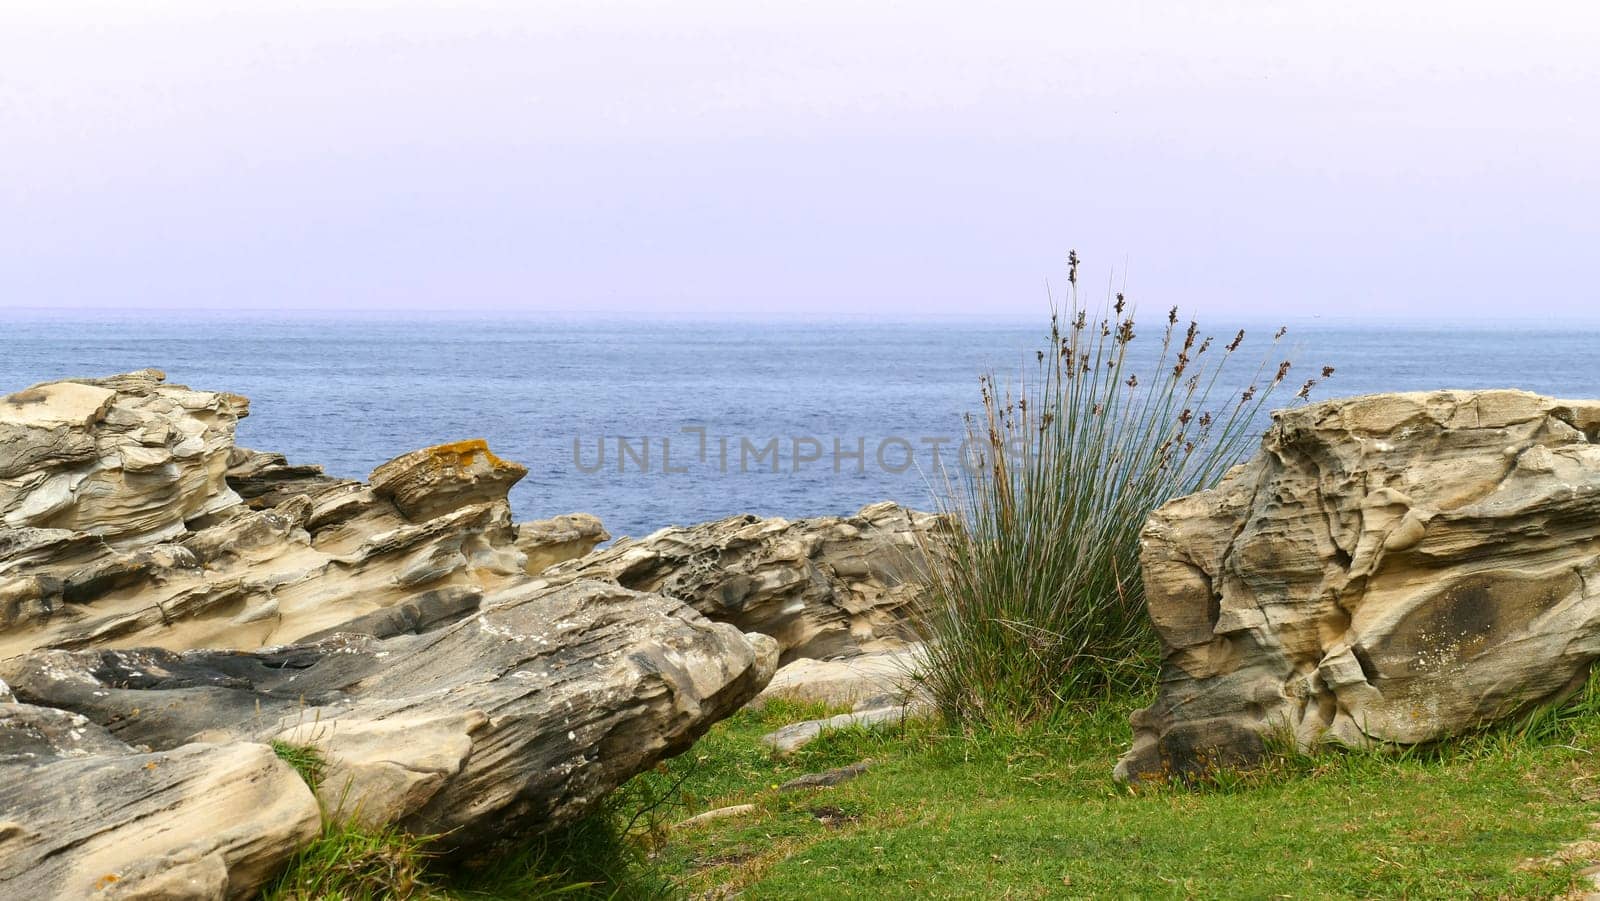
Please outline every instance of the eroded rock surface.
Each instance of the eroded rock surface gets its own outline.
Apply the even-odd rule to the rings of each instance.
[[[1462,733],[1563,695],[1583,679],[1600,653],[1600,438],[1600,401],[1561,401],[1517,391],[1446,391],[1337,399],[1277,414],[1258,454],[1211,490],[1173,501],[1155,512],[1143,532],[1142,562],[1150,615],[1164,646],[1163,680],[1155,704],[1134,714],[1135,745],[1116,768],[1119,779],[1159,777],[1252,761],[1275,730],[1309,748],[1320,742],[1416,744]]]
[[[510,488],[528,473],[526,467],[502,459],[493,454],[481,438],[416,450],[379,466],[371,475],[370,483],[376,495],[391,499],[403,515],[415,521],[427,520],[470,505],[494,502],[505,498]]]
[[[885,502],[866,506],[854,516],[792,520],[738,516],[687,528],[665,528],[641,539],[622,539],[606,549],[545,570],[540,581],[552,585],[578,579],[601,579],[639,590],[655,591],[682,599],[710,618],[735,624],[742,630],[770,635],[779,642],[785,663],[798,658],[825,658],[900,647],[915,639],[914,612],[926,600],[923,540],[942,523],[939,517]]]
[[[863,702],[884,699],[900,702],[925,694],[915,675],[927,662],[926,650],[920,642],[897,649],[862,653],[828,660],[803,658],[791,660],[781,667],[752,706],[760,706],[775,699],[853,707]]]
[[[505,493],[526,470],[493,456],[482,441],[467,441],[411,452],[377,468],[372,485],[326,476],[317,465],[291,465],[283,456],[235,447],[233,429],[249,403],[240,396],[167,385],[160,371],[150,370],[103,379],[48,383],[0,399],[0,652],[0,658],[38,647],[251,648],[300,640],[363,617],[370,625],[391,608],[412,608],[419,628],[437,623],[443,597],[456,615],[470,612],[463,600],[525,580],[531,566],[525,546],[536,550],[540,568],[586,552],[605,535],[597,519],[581,515],[516,526]]]
[[[0,705],[0,897],[39,899],[202,899],[251,897],[300,848],[320,834],[321,822],[317,800],[298,775],[265,744],[241,742],[218,744],[194,743],[157,751],[134,749],[80,714],[15,702]]]
[[[0,520],[6,527],[55,534],[89,532],[111,546],[154,543],[184,533],[186,522],[238,503],[223,479],[237,419],[247,414],[249,401],[236,395],[198,391],[166,384],[157,369],[103,379],[47,383],[0,398]]]
[[[153,753],[206,759],[219,749],[262,748],[273,739],[318,748],[331,762],[318,791],[332,813],[434,836],[444,848],[480,844],[523,830],[546,830],[581,815],[625,779],[686,748],[713,723],[740,708],[761,690],[777,665],[774,641],[708,620],[676,600],[595,582],[577,582],[550,592],[522,585],[486,598],[478,614],[435,631],[384,638],[341,633],[315,643],[249,652],[136,650],[38,651],[0,663],[0,671],[21,704],[52,708],[60,716],[82,716],[102,743],[146,747]],[[61,784],[57,762],[0,765],[0,780]],[[141,788],[107,783],[101,791],[106,805]],[[100,761],[105,750],[94,746],[84,759]],[[102,764],[127,769],[120,756]]]

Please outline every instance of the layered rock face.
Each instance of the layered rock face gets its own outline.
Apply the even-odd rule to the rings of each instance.
[[[275,874],[293,850],[314,840],[322,828],[317,800],[298,774],[265,744],[238,742],[225,744],[193,743],[160,751],[129,746],[86,717],[62,710],[17,703],[0,703],[0,886],[3,897],[42,899],[115,898],[204,899],[246,897]]]
[[[926,599],[924,546],[933,531],[944,526],[940,517],[885,502],[866,506],[853,517],[791,520],[738,516],[687,528],[666,528],[639,540],[622,540],[605,550],[545,570],[540,581],[551,586],[579,579],[600,579],[638,590],[658,592],[684,600],[707,617],[776,638],[786,663],[801,658],[820,659],[902,647],[915,638],[914,613]]]
[[[315,834],[317,806],[292,772],[276,766],[267,744],[274,740],[317,748],[332,762],[318,789],[329,815],[436,836],[441,849],[480,844],[525,830],[550,828],[579,816],[623,780],[686,748],[713,723],[740,708],[768,682],[776,663],[776,643],[705,619],[675,600],[582,581],[549,593],[523,585],[488,597],[477,615],[430,633],[377,638],[344,632],[314,643],[249,652],[130,650],[36,652],[0,663],[0,676],[11,686],[24,722],[0,721],[0,783],[26,802],[7,813],[0,837],[39,859],[61,857],[71,866],[0,868],[0,889],[36,897],[86,895],[106,871],[127,891],[140,873],[134,851],[175,841],[160,831],[187,813],[220,819],[182,822],[186,849],[192,832],[252,829],[255,820],[223,809],[235,800],[281,814],[278,825],[256,842],[274,846],[277,864],[297,846],[307,811]],[[93,810],[62,803],[58,794],[91,782],[98,787],[93,803],[113,810],[122,856],[72,842]],[[260,847],[248,854],[208,849],[228,886],[260,883]],[[48,752],[31,722],[46,716],[63,721]],[[194,811],[161,809],[159,804],[192,802]],[[34,783],[63,789],[39,794],[25,788]],[[210,767],[191,776],[185,767],[190,760]],[[193,782],[164,794],[167,779]],[[282,791],[282,803],[261,796]]]
[[[1134,714],[1135,745],[1116,767],[1119,780],[1162,777],[1252,761],[1275,732],[1307,749],[1321,742],[1415,744],[1462,733],[1561,696],[1583,681],[1600,652],[1600,401],[1561,401],[1517,391],[1441,391],[1329,401],[1277,414],[1257,456],[1227,474],[1216,489],[1172,501],[1154,513],[1143,533],[1142,562],[1150,615],[1164,646],[1163,680],[1155,704]]]
[[[248,414],[248,401],[242,397],[165,385],[160,371],[147,370],[105,379],[44,384],[0,399],[0,519],[9,530],[25,530],[15,541],[42,543],[74,533],[90,532],[110,546],[149,544],[182,535],[186,522],[238,503],[223,479],[237,419]]]
[[[149,370],[107,379],[46,384],[0,399],[0,587],[0,658],[34,648],[132,647],[247,648],[299,640],[364,616],[442,594],[462,613],[483,595],[527,576],[529,564],[505,494],[526,469],[496,458],[480,440],[415,451],[377,468],[371,485],[326,477],[317,466],[291,465],[281,456],[234,447],[234,424],[249,411],[245,398],[166,385],[160,372]],[[581,539],[539,548],[543,566],[587,551]]]

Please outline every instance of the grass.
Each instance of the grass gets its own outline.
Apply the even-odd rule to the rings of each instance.
[[[449,897],[438,888],[428,871],[428,838],[411,836],[394,829],[369,830],[352,825],[326,823],[321,837],[295,855],[286,871],[266,889],[262,897],[268,901],[310,901],[314,899],[338,899],[342,901],[375,901],[392,898],[441,899]]]
[[[714,729],[690,754],[644,779],[659,785],[682,778],[683,815],[732,804],[754,803],[755,814],[670,832],[654,849],[656,867],[688,896],[753,898],[1170,897],[1177,898],[1556,897],[1575,888],[1579,862],[1527,864],[1581,838],[1600,812],[1600,692],[1591,691],[1578,706],[1449,745],[1397,755],[1371,752],[1281,756],[1262,769],[1197,788],[1120,789],[1109,778],[1116,756],[1131,741],[1125,714],[1137,700],[1125,697],[1065,723],[957,735],[931,724],[911,724],[885,735],[852,730],[828,736],[785,760],[761,752],[756,738],[799,713],[786,708],[742,712]],[[874,763],[864,775],[836,788],[781,794],[773,787],[801,773],[841,766],[868,758]]]
[[[951,722],[999,725],[1039,720],[1106,692],[1134,690],[1153,675],[1156,647],[1147,618],[1139,575],[1139,535],[1151,511],[1169,499],[1211,486],[1255,441],[1263,407],[1288,377],[1291,363],[1263,360],[1236,392],[1230,367],[1246,338],[1243,330],[1225,344],[1201,335],[1197,322],[1181,328],[1176,307],[1146,353],[1130,306],[1119,292],[1093,317],[1077,300],[1077,256],[1069,259],[1070,304],[1063,317],[1053,314],[1047,342],[1014,383],[983,376],[981,415],[970,419],[962,464],[946,475],[938,507],[963,527],[941,533],[930,550],[932,599],[924,632],[934,638],[924,676],[940,711]],[[1305,398],[1317,380],[1309,379],[1295,397]]]
[[[429,859],[423,843],[390,833],[377,837],[332,829],[266,896],[273,899],[348,898],[500,899],[811,898],[1363,898],[1558,897],[1574,889],[1588,859],[1546,860],[1566,843],[1593,838],[1588,825],[1600,818],[1600,684],[1593,682],[1572,704],[1457,742],[1395,754],[1331,751],[1314,756],[1281,753],[1260,769],[1195,787],[1121,788],[1109,778],[1116,757],[1131,741],[1126,713],[1149,698],[1122,695],[1073,715],[1023,728],[954,732],[932,722],[915,722],[885,731],[846,730],[828,735],[787,758],[773,757],[758,738],[783,724],[832,712],[820,706],[778,703],[721,722],[689,752],[630,782],[601,813],[559,834],[451,867]],[[834,788],[779,793],[777,786],[797,776],[863,761],[873,761],[864,775]],[[361,893],[316,873],[371,874],[386,866],[409,879],[410,893]],[[752,814],[682,828],[673,825],[698,812],[746,802],[756,807]]]
[[[283,872],[261,892],[263,901],[379,901],[383,899],[414,899],[418,901],[507,901],[544,898],[662,899],[676,897],[673,884],[648,866],[644,858],[642,836],[663,826],[649,815],[665,807],[665,798],[650,798],[648,781],[640,779],[612,794],[597,813],[563,830],[507,847],[493,848],[476,858],[444,860],[432,849],[437,837],[410,835],[396,828],[372,828],[329,818],[325,809],[322,835],[295,854]],[[274,740],[270,747],[314,789],[321,784],[329,763],[317,747]]]
[[[277,757],[289,764],[309,787],[315,789],[320,785],[327,766],[327,760],[321,751],[314,746],[290,743],[280,740],[273,740],[270,745]]]

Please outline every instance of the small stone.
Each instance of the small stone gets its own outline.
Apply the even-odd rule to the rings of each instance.
[[[712,821],[748,815],[756,811],[756,805],[747,803],[712,809],[690,817],[676,824],[674,828],[692,828]]]
[[[869,760],[819,773],[803,775],[780,785],[778,791],[785,792],[835,786],[854,779],[869,769],[871,761]]]

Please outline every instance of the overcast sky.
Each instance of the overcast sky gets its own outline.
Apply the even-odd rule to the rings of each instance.
[[[1148,306],[1178,303],[1210,313],[1292,316],[1575,317],[1600,306],[1600,4],[1497,2],[869,2],[681,2],[263,3],[5,1],[0,7],[0,306],[489,309],[902,315],[1033,313],[1075,246],[1097,286],[1113,276]]]

